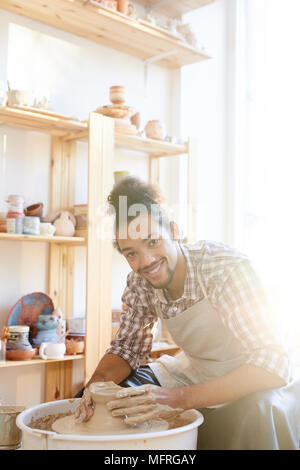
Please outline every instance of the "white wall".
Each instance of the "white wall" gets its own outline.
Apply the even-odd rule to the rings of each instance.
[[[227,61],[229,52],[227,42],[227,16],[228,0],[217,0],[211,4],[184,16],[185,22],[190,23],[198,38],[201,45],[205,46],[207,52],[213,59],[187,66],[182,69],[181,84],[182,88],[181,105],[181,127],[183,136],[197,136],[198,161],[197,178],[197,231],[198,239],[210,239],[225,242],[225,234],[225,171],[227,136],[226,137],[227,115]]]
[[[222,240],[224,236],[224,204],[225,108],[226,99],[224,78],[226,70],[226,0],[217,0],[214,4],[187,15],[186,20],[193,24],[201,43],[205,44],[213,56],[213,60],[186,67],[181,71],[172,72],[155,65],[151,65],[149,79],[149,98],[145,102],[143,85],[144,69],[140,60],[28,19],[0,10],[0,83],[9,79],[11,86],[25,87],[30,85],[51,92],[51,105],[56,111],[76,116],[80,119],[86,119],[89,112],[104,104],[108,104],[108,91],[111,84],[123,84],[127,87],[128,103],[142,112],[143,124],[149,119],[162,119],[165,123],[167,132],[174,135],[199,135],[199,238],[210,238]],[[4,201],[9,194],[15,193],[24,195],[27,204],[43,201],[47,210],[48,187],[48,172],[50,164],[50,140],[48,136],[0,126],[0,212],[7,210]],[[46,291],[48,247],[40,244],[2,242],[0,246],[0,326],[5,324],[9,309],[22,295],[37,290]],[[44,385],[44,366],[31,366],[0,370],[0,402],[24,404],[29,406],[43,401]],[[178,203],[178,195],[184,193],[184,174],[185,162],[183,157],[170,162],[164,159],[162,166],[162,186],[166,196]],[[148,162],[145,156],[118,150],[115,159],[115,169],[128,169],[138,176],[148,178]],[[75,315],[84,314],[85,257],[84,248],[78,248],[75,271]],[[126,262],[114,251],[112,308],[119,308],[128,270]],[[86,203],[87,185],[86,144],[80,143],[78,147],[76,187],[76,203]],[[75,388],[80,383],[82,375],[82,361],[75,361]],[[181,178],[177,175],[181,160]]]

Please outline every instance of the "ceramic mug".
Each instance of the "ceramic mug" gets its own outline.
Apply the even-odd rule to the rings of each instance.
[[[128,16],[131,16],[135,14],[136,10],[135,6],[132,4],[127,0],[118,0],[118,10],[119,12]]]
[[[42,222],[44,223],[40,223],[40,235],[45,236],[53,236],[56,230],[56,227],[50,223],[48,222]]]
[[[42,359],[55,359],[64,357],[65,351],[66,353],[66,348],[65,343],[52,343],[49,342],[45,343],[41,343],[39,350],[39,354]]]

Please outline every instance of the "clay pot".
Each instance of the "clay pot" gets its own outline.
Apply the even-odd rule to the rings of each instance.
[[[6,350],[6,360],[19,361],[24,361],[33,359],[33,358],[36,354],[37,350],[35,347],[34,349],[28,350]]]
[[[161,121],[157,120],[153,120],[147,122],[145,129],[146,136],[151,139],[162,140],[164,139],[165,134],[163,125]]]
[[[56,228],[55,236],[73,236],[75,231],[75,227],[73,222],[72,219],[74,220],[74,216],[67,211],[62,211],[56,219],[53,224]]]
[[[132,4],[127,0],[118,0],[118,6],[117,8],[119,12],[128,16],[131,16],[135,14],[136,10],[135,6]]]
[[[69,338],[71,339],[66,339],[65,343],[66,345],[66,353],[67,355],[82,354],[84,351],[84,340],[80,339]]]
[[[123,86],[111,86],[110,89],[110,101],[114,104],[121,104],[125,103],[126,97],[125,87]]]
[[[26,216],[35,217],[42,217],[43,209],[43,203],[39,203],[28,206],[25,210],[25,214]]]

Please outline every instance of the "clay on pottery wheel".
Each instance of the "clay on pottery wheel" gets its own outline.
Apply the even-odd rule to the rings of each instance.
[[[90,385],[89,389],[95,404],[95,409],[92,417],[88,422],[76,423],[74,415],[64,417],[55,421],[52,425],[52,429],[56,432],[62,434],[99,435],[106,435],[151,432],[156,431],[162,431],[169,428],[169,423],[164,420],[157,420],[140,424],[133,427],[125,424],[122,418],[112,416],[111,412],[106,408],[106,403],[114,399],[116,392],[123,388],[112,382],[98,382]]]

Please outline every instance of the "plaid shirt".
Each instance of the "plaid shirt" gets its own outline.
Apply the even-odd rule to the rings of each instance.
[[[203,241],[190,245],[180,245],[187,264],[186,276],[183,295],[177,300],[166,300],[163,290],[154,289],[147,281],[132,271],[127,278],[127,285],[121,300],[126,306],[120,317],[120,328],[107,353],[111,353],[121,356],[134,369],[139,368],[139,360],[150,355],[152,344],[152,328],[157,319],[155,304],[159,302],[163,318],[168,319],[184,311],[202,299],[204,295],[198,281],[197,273],[199,269],[208,298],[213,306],[219,314],[225,326],[229,328],[240,343],[241,349],[246,354],[246,363],[261,367],[289,382],[291,375],[289,357],[281,342],[280,338],[272,325],[272,316],[266,294],[248,258],[244,255],[221,243]]]

